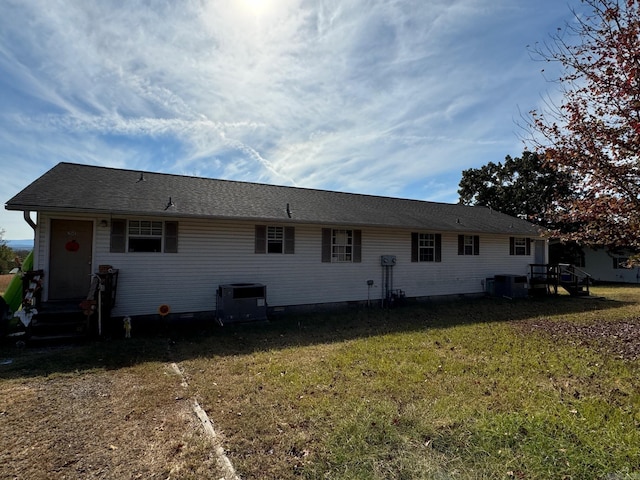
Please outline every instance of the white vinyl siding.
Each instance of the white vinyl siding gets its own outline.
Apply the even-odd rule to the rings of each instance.
[[[179,226],[178,239],[180,247],[177,253],[110,253],[110,227],[100,227],[100,216],[95,223],[93,270],[103,263],[120,270],[114,316],[156,314],[159,304],[169,304],[173,315],[191,312],[214,311],[217,285],[232,283],[261,283],[267,286],[267,302],[270,307],[355,301],[366,301],[369,293],[372,301],[381,297],[383,268],[380,264],[380,255],[396,255],[397,262],[393,269],[393,288],[403,290],[408,297],[420,297],[480,293],[484,291],[483,280],[498,274],[528,274],[529,256],[509,256],[509,235],[480,235],[481,255],[458,256],[458,238],[456,233],[441,233],[442,262],[412,262],[411,229],[363,228],[357,233],[361,238],[360,262],[321,262],[323,227],[315,225],[295,225],[295,255],[255,255],[255,224],[249,222],[190,219],[178,219]],[[38,252],[45,252],[43,244],[48,235],[44,225],[39,232]],[[48,267],[45,254],[41,253],[38,265],[46,271]],[[374,280],[374,286],[369,290],[367,280]]]

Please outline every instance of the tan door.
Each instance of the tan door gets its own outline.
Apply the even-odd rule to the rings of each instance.
[[[93,223],[89,221],[65,220],[51,220],[51,228],[49,274],[49,300],[59,300],[85,298],[89,292],[91,268],[93,233]]]

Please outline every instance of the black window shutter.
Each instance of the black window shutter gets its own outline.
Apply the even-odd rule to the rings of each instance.
[[[110,253],[121,253],[125,252],[126,244],[126,220],[116,219],[112,219],[111,222],[110,249]]]
[[[331,229],[327,228],[322,228],[322,238],[321,257],[321,261],[326,263],[327,262],[331,263],[331,251],[332,253],[331,244]]]
[[[531,240],[530,238],[526,238],[526,254],[528,257],[531,253]]]
[[[352,261],[359,264],[362,260],[362,230],[353,230],[353,257]]]
[[[510,244],[509,249],[510,255],[515,255],[515,237],[510,237]]]
[[[255,225],[255,242],[254,253],[258,254],[262,254],[266,253],[266,226],[262,225]]]
[[[435,262],[440,262],[442,261],[441,252],[441,242],[442,244],[441,238],[441,234],[435,234]]]
[[[473,244],[474,242],[473,249],[474,249],[473,254],[475,255],[479,255],[479,238],[481,238],[477,235],[473,237]]]
[[[464,255],[464,235],[458,235],[458,255]]]
[[[419,234],[416,232],[412,232],[411,235],[411,262],[418,262],[419,260],[418,246],[419,244]]]
[[[164,253],[178,253],[178,222],[174,221],[166,221],[165,224],[164,247]]]
[[[284,254],[294,254],[295,250],[295,227],[284,227]]]

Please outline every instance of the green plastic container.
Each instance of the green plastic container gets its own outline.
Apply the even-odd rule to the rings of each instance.
[[[21,308],[23,298],[22,281],[22,277],[20,274],[16,274],[9,284],[3,296],[5,301],[11,310],[12,314]],[[33,251],[31,251],[24,260],[22,267],[22,271],[30,271],[33,267]]]

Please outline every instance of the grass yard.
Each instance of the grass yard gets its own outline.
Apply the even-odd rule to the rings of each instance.
[[[566,296],[516,301],[489,298],[403,307],[390,311],[374,309],[340,313],[289,317],[261,326],[213,327],[197,332],[168,332],[138,339],[124,340],[98,342],[71,348],[17,350],[3,347],[0,370],[0,445],[0,478],[176,478],[221,479],[212,448],[190,408],[194,397],[206,411],[223,439],[228,457],[242,479],[483,479],[639,479],[640,471],[640,287],[593,287],[592,294],[603,298],[577,299]],[[189,387],[167,366],[175,361],[182,370]]]

